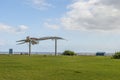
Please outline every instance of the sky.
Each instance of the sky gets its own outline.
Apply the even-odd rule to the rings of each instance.
[[[41,38],[39,37],[53,36],[57,36],[65,38],[67,40],[59,40],[58,43],[58,50],[59,52],[63,52],[65,50],[71,50],[75,52],[99,52],[97,51],[104,52],[115,52],[120,51],[120,1],[118,0],[0,0],[0,51],[7,51],[11,48],[16,52],[28,51],[28,45],[26,44],[21,45],[17,45],[16,41],[18,40],[25,39],[27,36]],[[54,41],[52,40],[49,40],[45,41],[40,41],[40,43],[32,46],[32,51],[35,52],[53,52],[54,50]]]

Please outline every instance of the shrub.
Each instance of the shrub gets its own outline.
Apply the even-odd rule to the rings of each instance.
[[[116,52],[113,56],[114,59],[120,59],[120,52]]]
[[[74,51],[67,50],[63,52],[63,55],[66,55],[71,56],[76,55]]]

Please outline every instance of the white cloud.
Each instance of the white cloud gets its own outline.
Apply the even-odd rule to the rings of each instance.
[[[44,24],[45,27],[57,30],[58,28],[59,30],[59,26],[55,24],[50,24],[46,22]]]
[[[23,32],[27,30],[28,28],[28,27],[24,25],[20,25],[16,30],[16,31],[21,32]]]
[[[69,10],[70,11],[66,12],[65,16],[61,18],[62,25],[67,29],[76,30],[86,30],[103,31],[115,31],[120,30],[120,4],[119,6],[120,1],[116,0],[74,0],[76,1],[72,4],[68,6]]]
[[[120,9],[120,1],[118,0],[100,0],[101,3],[107,5],[111,5],[116,8]]]
[[[28,27],[24,25],[20,25],[19,27],[14,27],[4,24],[0,23],[0,31],[2,32],[15,33],[24,33],[28,28]]]
[[[27,0],[27,4],[28,4],[35,8],[42,10],[46,9],[50,7],[52,7],[54,6],[46,1],[48,0]]]

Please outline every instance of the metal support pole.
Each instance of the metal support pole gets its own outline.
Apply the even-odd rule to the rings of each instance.
[[[29,53],[28,53],[30,57],[31,51],[31,40],[29,43]]]
[[[57,39],[55,39],[55,57],[57,54]]]

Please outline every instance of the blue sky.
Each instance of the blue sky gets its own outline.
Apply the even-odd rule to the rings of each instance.
[[[63,0],[1,0],[0,3],[0,51],[8,51],[9,48],[13,48],[15,52],[16,51],[27,51],[28,49],[28,45],[24,44],[25,45],[17,45],[16,41],[22,39],[26,38],[26,36],[36,37],[55,36],[56,36],[62,37],[68,40],[65,41],[61,41],[63,40],[58,41],[58,50],[59,52],[63,52],[65,50],[72,50],[76,52],[95,52],[100,51],[111,52],[120,51],[120,37],[119,39],[120,31],[120,7],[119,5],[120,1],[114,0]],[[46,41],[41,41],[40,44],[32,46],[32,51],[43,52],[50,52],[54,51],[54,41],[50,40]]]

